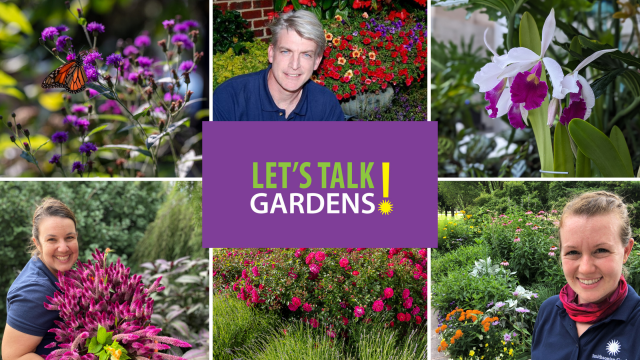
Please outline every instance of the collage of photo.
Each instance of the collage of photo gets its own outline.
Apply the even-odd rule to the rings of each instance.
[[[640,320],[640,253],[635,245],[640,229],[640,75],[640,0],[8,0],[0,2],[0,125],[0,207],[0,294],[0,360],[640,360],[635,329]]]

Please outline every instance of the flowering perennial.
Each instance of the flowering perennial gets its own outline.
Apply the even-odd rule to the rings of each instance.
[[[48,330],[56,334],[56,342],[47,345],[48,348],[60,346],[47,356],[47,360],[67,359],[80,360],[97,360],[95,347],[99,346],[111,355],[111,359],[125,360],[125,355],[132,359],[179,360],[176,356],[161,353],[158,351],[170,349],[169,345],[181,347],[192,347],[188,343],[171,337],[159,336],[161,329],[149,324],[153,310],[154,301],[149,295],[164,289],[160,284],[161,276],[149,287],[141,283],[139,275],[130,275],[130,268],[125,268],[118,258],[117,263],[106,264],[106,255],[110,249],[103,253],[96,249],[92,256],[96,262],[78,263],[77,268],[58,275],[60,291],[56,291],[53,297],[47,297],[50,304],[44,303],[45,309],[59,311],[63,321],[56,321],[57,328]],[[108,333],[110,338],[113,342],[104,340]]]

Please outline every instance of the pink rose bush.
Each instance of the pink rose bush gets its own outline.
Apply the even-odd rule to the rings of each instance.
[[[56,291],[53,297],[47,297],[50,304],[44,303],[45,309],[59,311],[62,322],[56,321],[57,328],[48,330],[56,334],[56,342],[47,345],[48,348],[60,346],[47,356],[46,360],[93,360],[113,358],[124,360],[131,359],[178,360],[183,358],[159,352],[174,346],[190,348],[190,344],[178,339],[158,335],[162,329],[149,325],[153,310],[154,300],[149,296],[153,293],[162,291],[164,287],[160,285],[161,276],[150,287],[145,287],[139,275],[130,275],[130,268],[125,268],[118,258],[116,263],[106,264],[106,254],[96,250],[92,256],[96,262],[77,263],[77,268],[63,273],[58,273],[58,286],[63,291]]]
[[[363,248],[333,249],[279,249],[214,249],[213,266],[213,291],[220,294],[231,294],[245,302],[247,306],[269,312],[277,312],[282,318],[303,321],[315,327],[320,327],[330,335],[343,337],[349,336],[350,327],[360,323],[377,323],[395,327],[404,327],[408,330],[426,326],[427,310],[427,249],[367,249]],[[393,297],[396,292],[403,295]]]

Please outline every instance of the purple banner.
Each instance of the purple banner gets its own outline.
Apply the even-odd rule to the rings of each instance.
[[[437,122],[356,122],[348,123],[326,122],[205,122],[203,126],[204,152],[207,158],[203,165],[203,247],[437,247],[437,127]]]

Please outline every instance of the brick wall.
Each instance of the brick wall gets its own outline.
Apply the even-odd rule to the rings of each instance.
[[[222,10],[223,12],[227,10],[234,10],[239,12],[245,20],[247,20],[251,26],[255,36],[262,39],[270,37],[271,33],[269,29],[265,26],[268,21],[268,13],[273,11],[273,0],[213,0],[213,4]]]

